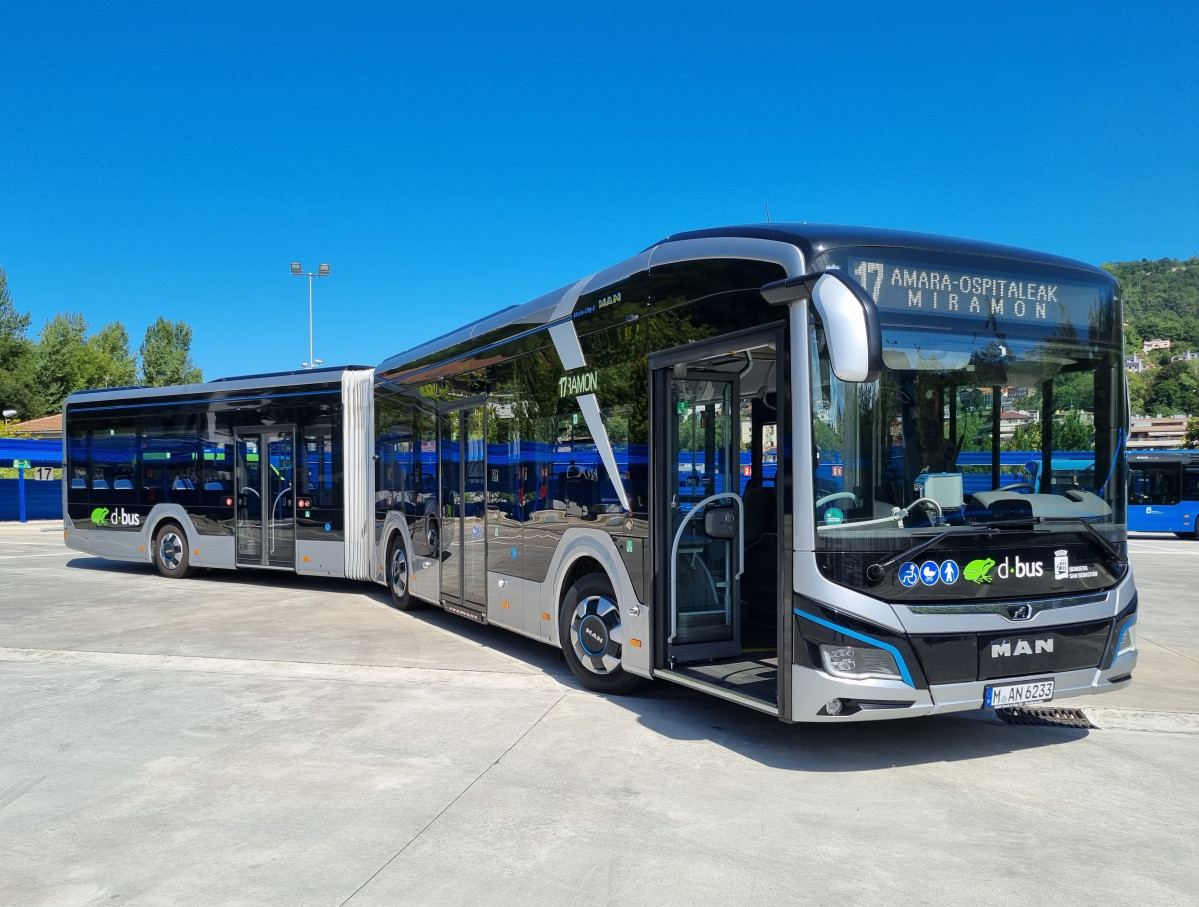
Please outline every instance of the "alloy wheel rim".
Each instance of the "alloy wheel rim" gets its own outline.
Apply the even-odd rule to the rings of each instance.
[[[181,563],[182,547],[181,540],[175,532],[169,532],[162,537],[159,553],[160,558],[167,569],[174,570],[178,568]]]
[[[576,606],[571,617],[570,641],[576,657],[585,668],[597,675],[607,675],[620,667],[622,647],[624,639],[618,606],[611,597],[604,595],[591,595],[581,600]]]

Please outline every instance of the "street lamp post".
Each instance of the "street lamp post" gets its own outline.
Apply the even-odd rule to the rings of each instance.
[[[313,340],[313,322],[312,281],[314,277],[326,277],[330,275],[330,265],[322,263],[318,267],[317,272],[304,272],[302,266],[299,262],[291,262],[290,267],[292,276],[304,276],[308,277],[309,293],[309,303],[308,307],[309,321],[309,360],[301,365],[305,368],[315,368],[318,364],[323,364],[323,360],[314,359]]]

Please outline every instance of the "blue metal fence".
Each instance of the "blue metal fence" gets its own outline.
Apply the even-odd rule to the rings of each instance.
[[[13,439],[0,438],[0,467],[18,468],[18,477],[9,479],[0,479],[0,520],[19,521],[50,519],[62,519],[62,487],[60,481],[36,480],[30,474],[33,469],[62,467],[62,442],[57,440]],[[29,468],[23,468],[22,463],[29,463]]]

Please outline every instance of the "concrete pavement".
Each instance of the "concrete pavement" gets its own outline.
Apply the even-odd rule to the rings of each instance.
[[[434,610],[396,613],[381,587],[268,574],[212,573],[181,582],[161,579],[150,568],[106,562],[65,549],[59,526],[0,524],[0,903],[25,905],[156,904],[336,905],[457,904],[665,904],[1194,903],[1198,889],[1199,725],[1193,700],[1199,676],[1199,544],[1162,536],[1131,543],[1141,588],[1140,663],[1131,688],[1107,697],[1062,701],[1091,714],[1099,730],[1006,726],[987,713],[844,727],[792,726],[661,682],[639,696],[608,699],[582,691],[552,648]]]

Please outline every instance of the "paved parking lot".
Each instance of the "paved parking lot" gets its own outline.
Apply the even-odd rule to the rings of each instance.
[[[552,648],[432,610],[403,614],[390,609],[382,587],[275,575],[210,574],[181,582],[161,579],[148,567],[110,563],[67,550],[52,524],[0,524],[0,901],[14,905],[783,904],[1179,904],[1199,902],[1199,683],[1199,542],[1141,535],[1130,545],[1141,588],[1140,665],[1129,690],[1062,704],[1083,707],[1098,729],[1008,726],[986,713],[843,727],[792,726],[664,683],[636,697],[609,699],[582,691]]]

